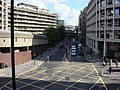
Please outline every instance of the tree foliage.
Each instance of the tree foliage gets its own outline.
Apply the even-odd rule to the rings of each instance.
[[[64,25],[57,25],[57,28],[60,34],[60,40],[63,41],[64,40],[66,36],[65,29]]]
[[[44,35],[45,33],[48,38],[49,44],[52,45],[52,46],[61,41],[64,40],[64,39],[66,35],[64,29],[65,31],[65,27],[62,25],[58,25],[57,28],[52,27],[48,27],[44,32]]]

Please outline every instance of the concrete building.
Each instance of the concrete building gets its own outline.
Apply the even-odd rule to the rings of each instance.
[[[47,47],[48,41],[47,37],[43,35],[34,35],[30,33],[26,32],[15,31],[14,33],[15,35],[14,41],[15,45],[14,43],[15,55],[15,63],[16,65],[25,63],[27,62],[38,55],[39,55],[45,51]],[[11,43],[10,38],[10,31],[8,30],[0,30],[0,68],[10,67],[9,66],[11,65],[10,50]]]
[[[57,20],[57,25],[65,25],[65,20]]]
[[[110,52],[114,51],[112,52],[118,51],[119,53],[120,49],[120,29],[119,31],[120,25],[120,0],[90,0],[90,1],[87,7],[87,11],[86,24],[86,45],[93,49],[96,53],[101,53],[104,57],[106,54],[106,53]]]
[[[85,45],[86,45],[86,19],[87,13],[86,15],[87,11],[87,7],[85,8],[84,9],[84,10],[80,12],[79,19],[78,23],[79,21],[78,29],[78,36],[80,40],[81,43]]]
[[[15,28],[14,26],[15,31],[18,31],[31,32],[34,34],[43,34],[43,32],[48,26],[52,26],[55,27],[56,25],[56,16],[53,14],[49,12],[47,11],[49,10],[43,9],[38,8],[38,6],[36,6],[28,4],[22,3],[18,3],[20,4],[16,4],[18,5],[14,7],[14,19],[15,23],[14,24]],[[10,31],[10,6],[9,8],[9,23],[8,25]]]
[[[15,27],[14,35],[15,33],[14,40],[15,44],[14,45],[15,59],[15,63],[16,65],[21,64],[28,62],[28,61],[42,53],[47,49],[48,41],[47,37],[43,35],[37,35],[42,33],[41,32],[47,27],[50,26],[55,26],[56,24],[56,19],[54,18],[55,16],[47,11],[42,9],[39,10],[37,7],[37,6],[20,3],[21,4],[17,4],[19,5],[15,7],[15,25],[14,29]],[[1,68],[10,67],[11,65],[11,59],[10,50],[11,44],[10,27],[10,6],[8,12],[8,1],[6,0],[0,0],[0,36],[0,70]],[[23,8],[24,5],[26,8],[27,9]],[[19,6],[20,6],[22,7],[18,7]],[[8,14],[9,11],[9,16]],[[9,17],[9,20],[8,19]],[[9,24],[8,23],[9,21]],[[9,29],[8,27],[9,26]]]
[[[62,20],[60,14],[56,13],[52,13],[56,16],[56,24],[59,25],[64,25],[65,27],[66,23],[65,25],[65,20]]]
[[[0,0],[0,30],[8,30],[8,1],[6,0]]]

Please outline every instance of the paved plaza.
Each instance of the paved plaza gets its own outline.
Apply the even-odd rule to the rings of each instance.
[[[17,75],[16,82],[16,89],[19,90],[107,90],[105,85],[103,81],[96,70],[95,66],[91,63],[77,62],[67,62],[61,61],[63,62],[55,61],[50,61],[43,64],[45,65],[41,68],[38,68],[34,70],[23,73],[21,73],[18,77]],[[10,82],[0,88],[0,90],[12,90],[12,83]]]

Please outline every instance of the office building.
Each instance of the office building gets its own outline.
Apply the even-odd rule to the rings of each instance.
[[[14,7],[14,23],[15,21],[14,26],[15,31],[19,31],[30,32],[34,34],[43,34],[43,31],[49,26],[55,27],[56,25],[56,16],[53,14],[49,12],[47,11],[49,10],[43,9],[38,8],[38,6],[36,6],[24,3],[18,3],[20,4],[16,4],[18,5]],[[9,8],[9,23],[8,25],[10,31],[10,6]]]
[[[79,39],[82,44],[86,45],[86,19],[87,13],[86,15],[87,11],[87,7],[85,8],[84,9],[84,10],[80,12],[79,19],[78,23],[79,21],[78,28],[78,35]]]
[[[21,7],[20,8],[16,7],[15,8],[15,13],[14,18],[15,16],[15,21],[14,26],[15,24],[14,30],[15,28],[14,35],[14,43],[15,61],[15,65],[22,64],[26,63],[27,62],[39,55],[43,53],[46,49],[48,45],[48,38],[44,35],[37,35],[42,33],[41,32],[47,27],[50,26],[54,26],[56,25],[56,21],[53,14],[48,13],[48,11],[41,9],[44,11],[38,11],[38,10],[37,6],[29,5],[28,4],[24,4],[20,3],[22,4],[18,4],[18,6],[24,5],[29,8],[31,6],[31,7],[33,10]],[[3,68],[10,67],[11,65],[11,54],[10,50],[11,44],[11,40],[10,18],[10,6],[8,11],[8,1],[6,0],[0,0],[0,17],[1,15],[0,22],[1,22],[0,25],[0,69]],[[8,13],[9,11],[9,16],[8,18]],[[36,8],[36,12],[35,10]],[[9,20],[7,19],[9,18]],[[9,21],[9,24],[8,23]],[[9,29],[8,27],[9,26]]]
[[[7,0],[0,0],[0,30],[8,30],[8,4]]]
[[[90,0],[90,1],[87,7],[87,11],[86,24],[86,45],[93,49],[96,53],[100,53],[104,56],[105,56],[107,52],[108,53],[113,51],[113,52],[117,51],[118,53],[120,50],[120,29],[119,31],[120,25],[120,0]]]

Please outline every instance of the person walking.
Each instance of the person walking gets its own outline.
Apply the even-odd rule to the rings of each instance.
[[[119,64],[117,59],[115,60],[116,68],[117,68]]]
[[[104,73],[103,68],[101,68],[101,72],[100,75],[102,78],[103,75],[103,71]]]
[[[109,75],[111,75],[112,71],[112,67],[110,65],[109,70]]]
[[[113,65],[112,64],[112,59],[110,59],[109,62],[109,66]]]

